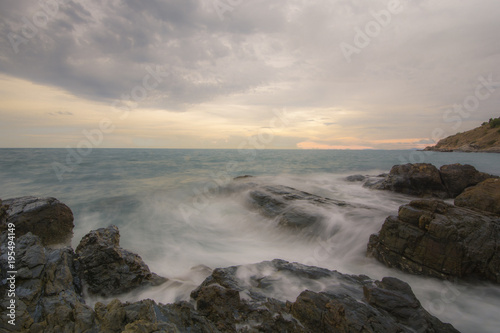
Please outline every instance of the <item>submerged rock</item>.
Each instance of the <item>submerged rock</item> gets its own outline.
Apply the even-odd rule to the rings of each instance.
[[[265,216],[271,218],[276,218],[279,225],[296,229],[303,229],[307,227],[312,227],[323,220],[323,216],[303,206],[291,205],[296,202],[308,203],[325,204],[326,199],[314,196],[308,193],[299,191],[292,188],[272,186],[264,186],[249,192],[249,203],[253,208],[257,209]]]
[[[490,178],[473,187],[469,187],[454,200],[455,205],[490,212],[500,216],[500,179],[496,178]]]
[[[73,223],[73,214],[69,207],[54,198],[41,198],[29,196],[4,200],[0,209],[0,232],[6,230],[8,223],[14,223],[17,237],[21,236],[29,232],[39,236],[44,245],[48,245],[63,244],[68,245],[72,237]]]
[[[413,274],[426,275],[446,279],[473,277],[489,280],[500,284],[500,218],[487,213],[483,213],[445,203],[440,200],[433,199],[429,200],[416,200],[400,207],[398,216],[389,216],[385,221],[379,233],[370,236],[367,253],[388,266],[397,268]]]
[[[357,182],[364,181],[366,178],[366,176],[359,174],[355,174],[357,175],[351,175],[346,177],[346,180],[350,182]]]
[[[139,256],[119,247],[119,231],[116,225],[92,231],[83,237],[80,243],[76,249],[84,282],[88,288],[89,293],[101,296],[106,296],[115,295],[127,292],[138,287],[158,285],[168,280],[151,272],[148,267]]]
[[[321,225],[321,223],[325,218],[317,207],[328,207],[333,205],[340,207],[349,207],[353,208],[355,207],[341,200],[336,200],[319,196],[290,187],[281,185],[266,185],[260,184],[254,181],[245,181],[245,178],[241,178],[237,181],[233,182],[221,190],[222,193],[233,195],[235,193],[243,195],[247,207],[256,210],[266,217],[275,220],[279,226],[295,230],[301,230],[306,229],[311,232]]]

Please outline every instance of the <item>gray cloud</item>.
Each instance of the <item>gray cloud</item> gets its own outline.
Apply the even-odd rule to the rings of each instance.
[[[56,111],[54,112],[47,113],[50,115],[53,116],[73,116],[73,113],[69,111]]]
[[[364,118],[356,121],[346,119],[339,123],[393,124],[414,123],[429,127],[429,122],[441,123],[443,109],[462,100],[474,90],[478,76],[491,74],[500,81],[500,45],[498,41],[500,2],[493,0],[458,4],[454,1],[402,1],[404,11],[393,16],[390,24],[347,64],[339,47],[340,42],[353,43],[356,27],[363,28],[374,19],[371,13],[386,9],[388,1],[330,1],[324,0],[298,1],[265,0],[244,1],[220,19],[209,0],[130,1],[66,1],[44,27],[39,27],[34,36],[18,46],[19,52],[15,54],[8,37],[10,32],[22,37],[23,17],[33,22],[33,15],[42,10],[36,1],[0,2],[0,72],[64,89],[78,96],[97,101],[114,102],[142,83],[147,67],[161,66],[171,74],[159,87],[150,93],[143,106],[184,111],[201,103],[242,93],[241,103],[252,106],[355,109],[364,112]],[[489,100],[468,120],[488,118],[495,112],[497,103]],[[421,127],[415,125],[414,134],[421,133]]]

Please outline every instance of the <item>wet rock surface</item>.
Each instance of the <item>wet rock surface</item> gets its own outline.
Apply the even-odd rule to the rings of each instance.
[[[385,221],[379,233],[371,236],[369,241],[367,253],[388,266],[398,268],[409,273],[436,277],[444,279],[465,278],[478,278],[500,283],[500,218],[491,214],[454,206],[436,199],[416,200],[400,207],[398,216],[389,216]]]
[[[72,237],[73,223],[73,214],[69,207],[54,198],[41,198],[30,196],[15,198],[2,201],[0,212],[0,232],[6,230],[7,224],[13,222],[16,226],[16,234],[18,237],[30,232],[40,237],[43,244],[48,245],[64,244],[68,245]]]
[[[333,206],[349,208],[368,208],[361,205],[353,205],[341,200],[337,200],[316,195],[290,187],[281,185],[269,185],[257,183],[252,176],[243,176],[241,177],[236,177],[234,182],[231,183],[221,191],[226,194],[245,193],[244,199],[246,207],[257,211],[267,218],[275,220],[279,226],[294,230],[300,230],[307,229],[312,232],[318,229],[325,218],[325,216],[318,212],[318,207],[326,207]]]

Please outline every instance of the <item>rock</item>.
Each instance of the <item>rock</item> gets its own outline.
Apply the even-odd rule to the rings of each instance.
[[[0,232],[6,230],[8,223],[14,223],[16,231],[16,236],[19,237],[29,232],[40,237],[42,244],[47,245],[63,244],[68,245],[72,237],[73,223],[73,214],[69,207],[54,198],[39,198],[30,196],[4,200],[2,208],[0,208]]]
[[[441,175],[442,180],[448,192],[449,197],[453,198],[457,196],[461,193],[468,187],[473,186],[489,178],[496,177],[488,174],[477,171],[475,167],[467,164],[464,165],[456,163],[458,164],[445,165],[441,167],[439,171]]]
[[[382,190],[388,190],[400,193],[422,197],[430,197],[447,198],[448,196],[447,190],[441,180],[441,177],[438,169],[431,164],[425,163],[421,163],[411,164],[410,163],[403,165],[397,165],[393,166],[390,172],[382,182],[374,182],[370,185],[365,184],[365,187]]]
[[[185,332],[232,332],[239,331],[284,332],[353,331],[380,332],[412,332],[421,326],[429,331],[456,332],[451,325],[442,323],[424,310],[407,284],[399,280],[385,278],[380,282],[374,281],[365,276],[347,275],[321,268],[278,260],[255,264],[216,269],[192,294],[192,301],[163,305],[148,299],[132,303],[123,303],[115,299],[106,304],[96,303],[94,310],[86,305],[81,295],[82,285],[79,279],[81,260],[70,247],[55,249],[44,247],[38,236],[28,233],[18,238],[17,289],[16,327],[7,323],[7,300],[0,301],[0,330],[7,332]],[[115,227],[90,232],[82,241],[85,252],[93,245],[95,250],[110,247],[119,247],[119,234]],[[0,273],[5,274],[7,267],[5,238],[7,233],[1,235]],[[0,288],[5,293],[6,280],[2,277]]]
[[[457,332],[450,324],[444,324],[424,310],[407,284],[395,278],[388,278],[375,282],[367,277],[347,275],[325,269],[277,260],[252,265],[236,266],[215,270],[192,294],[199,312],[216,324],[218,330],[232,332],[245,327],[246,331],[285,332],[414,332],[424,327],[426,331]],[[295,290],[297,295],[290,294],[289,290]]]
[[[453,150],[453,151],[462,152],[478,152],[480,147],[477,145],[473,143],[465,143],[459,147]]]
[[[107,296],[121,294],[142,286],[151,286],[158,285],[168,280],[150,272],[148,267],[137,254],[132,253],[119,247],[119,229],[115,226],[112,226],[92,231],[83,237],[80,243],[76,249],[84,281],[88,287],[89,293],[101,296]]]
[[[497,178],[496,176],[491,175],[477,171],[473,166],[469,165],[454,164],[442,166],[439,170],[431,164],[421,163],[416,164],[394,165],[388,175],[370,176],[365,180],[364,187],[381,190],[388,190],[400,193],[422,197],[435,197],[443,199],[456,197],[467,187],[475,185],[484,180],[492,177]]]
[[[383,189],[383,187],[382,185],[386,179],[388,175],[389,174],[384,174],[386,175],[372,176],[367,176],[362,186],[367,188],[376,189]]]
[[[1,198],[0,200],[0,228],[2,228],[1,226],[5,224],[5,220],[7,216],[7,211],[8,207],[7,205],[3,205]]]
[[[16,327],[7,323],[7,305],[9,301],[8,297],[3,297],[0,307],[1,314],[0,323],[0,330],[6,332],[70,332],[77,331],[82,332],[92,328],[94,319],[93,310],[85,304],[81,296],[81,286],[76,274],[77,266],[73,250],[68,247],[56,249],[44,248],[40,238],[30,232],[16,239],[17,246],[16,251]],[[0,235],[1,245],[0,263],[1,273],[0,292],[5,296],[7,287],[6,280],[8,270],[6,233]]]
[[[346,177],[346,180],[350,182],[356,182],[363,181],[367,178],[365,176],[358,174],[354,175],[351,175]]]
[[[239,180],[251,178],[254,176],[251,175],[241,175],[243,176],[238,176],[233,179],[234,180]]]
[[[454,200],[455,205],[490,212],[500,216],[500,179],[496,178],[490,178],[473,187],[468,188]]]
[[[100,332],[169,332],[173,333],[182,332],[207,332],[221,332],[215,328],[215,324],[211,322],[205,317],[199,314],[192,304],[185,302],[163,305],[150,300],[144,300],[132,303],[127,302],[123,303],[115,299],[107,305],[98,302],[95,307],[95,311]]]
[[[253,182],[244,182],[242,178],[241,180],[230,184],[221,190],[222,193],[233,195],[236,194],[242,194],[248,208],[257,210],[265,217],[275,220],[279,226],[295,230],[302,230],[307,229],[307,232],[317,232],[321,224],[325,217],[318,212],[318,206],[323,207],[334,205],[341,207],[353,207],[344,201],[326,198],[285,186],[279,185],[264,185]]]
[[[457,207],[436,199],[429,200],[416,200],[400,207],[398,216],[389,216],[385,221],[379,233],[371,235],[368,246],[368,254],[390,267],[395,267],[412,274],[425,275],[446,279],[463,278],[469,277],[489,280],[500,284],[500,218],[485,214],[465,208]]]

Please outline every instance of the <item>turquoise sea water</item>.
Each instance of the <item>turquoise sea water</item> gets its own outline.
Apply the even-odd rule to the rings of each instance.
[[[399,206],[413,199],[402,195],[365,189],[358,183],[348,183],[343,179],[349,174],[377,174],[389,171],[393,165],[409,162],[426,162],[438,166],[454,163],[471,164],[481,171],[500,175],[500,154],[447,153],[406,151],[368,151],[244,150],[98,149],[85,152],[86,156],[66,149],[0,149],[0,199],[29,195],[55,197],[70,206],[75,216],[75,231],[73,246],[77,245],[81,237],[90,230],[114,224],[120,227],[122,246],[140,254],[152,270],[179,283],[142,295],[127,295],[124,299],[153,298],[163,303],[187,298],[190,290],[204,279],[203,270],[191,268],[205,265],[211,268],[250,263],[277,258],[334,269],[344,273],[365,274],[378,279],[384,276],[397,276],[410,284],[426,309],[464,332],[496,332],[500,309],[500,288],[489,284],[471,285],[463,283],[451,286],[439,280],[408,275],[385,267],[364,255],[370,234],[377,232],[387,216],[396,213]],[[226,184],[234,177],[247,174],[256,176],[259,182],[291,186],[315,194],[370,207],[346,212],[335,207],[321,213],[328,216],[328,228],[337,231],[327,238],[313,237],[287,232],[242,205],[243,197],[238,195],[225,196],[218,192],[218,186]]]

